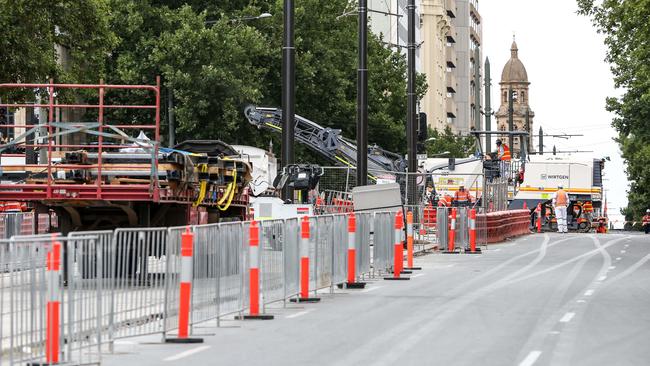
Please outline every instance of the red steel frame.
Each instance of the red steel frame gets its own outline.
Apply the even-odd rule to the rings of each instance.
[[[155,109],[155,123],[134,125],[116,124],[111,126],[123,129],[135,129],[154,130],[154,152],[151,164],[152,173],[158,165],[158,155],[160,136],[160,77],[156,77],[156,85],[122,85],[96,84],[54,84],[52,80],[45,84],[34,84],[14,83],[0,84],[0,89],[48,88],[48,104],[30,104],[0,103],[0,106],[24,108],[48,108],[48,123],[44,125],[6,125],[7,128],[21,128],[46,127],[48,132],[47,144],[25,144],[17,144],[21,146],[38,148],[47,147],[48,154],[47,171],[47,185],[41,184],[0,184],[0,201],[7,200],[35,201],[46,200],[58,201],[63,200],[102,200],[125,201],[151,201],[158,202],[161,196],[157,173],[149,185],[144,184],[112,185],[103,183],[101,174],[103,166],[102,160],[102,154],[105,150],[133,146],[129,145],[105,145],[103,134],[105,124],[104,115],[104,110],[110,108],[139,109]],[[55,109],[94,108],[98,109],[98,130],[100,134],[97,145],[83,144],[56,144],[56,139],[52,136],[54,132],[54,119]],[[97,169],[97,179],[95,184],[55,184],[52,178],[52,154],[55,150],[64,151],[71,148],[94,150],[98,152],[97,164],[88,165],[68,164],[57,164],[57,167],[72,169]],[[107,105],[103,103],[106,89],[113,90],[148,90],[153,92],[155,97],[155,105]],[[55,103],[54,97],[56,89],[94,89],[98,91],[99,101],[97,105],[87,104],[61,104]],[[21,167],[43,167],[43,165],[21,165]],[[65,122],[74,128],[75,122]]]

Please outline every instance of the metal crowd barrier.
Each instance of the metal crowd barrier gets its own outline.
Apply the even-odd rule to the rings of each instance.
[[[169,339],[188,325],[190,329],[200,323],[216,320],[218,326],[221,317],[243,313],[249,306],[249,222],[241,222],[166,228],[138,228],[72,233],[66,237],[51,235],[14,237],[0,242],[0,365],[30,362],[96,362],[103,352],[112,352],[115,339],[160,333],[164,341]],[[260,289],[262,306],[296,297],[300,287],[300,245],[306,245],[300,238],[300,221],[296,219],[260,221]],[[310,291],[332,287],[347,282],[348,256],[348,214],[310,217]],[[356,213],[356,275],[386,274],[393,268],[395,212]],[[183,301],[182,285],[188,281],[192,288],[188,302]],[[59,255],[55,273],[49,270],[55,250]],[[57,301],[58,311],[51,308],[50,301]],[[186,250],[188,235],[191,243],[190,255]],[[189,314],[185,314],[183,304],[189,303]]]

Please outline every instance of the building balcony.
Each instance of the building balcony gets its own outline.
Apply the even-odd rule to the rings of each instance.
[[[457,106],[455,100],[452,98],[447,97],[446,100],[446,113],[448,118],[456,118],[457,116]]]
[[[449,22],[449,27],[446,34],[447,42],[450,43],[456,43],[457,35],[457,31],[454,25],[450,23]]]
[[[457,63],[457,55],[455,49],[451,46],[447,46],[445,51],[446,55],[446,61],[447,67],[454,68],[456,67]]]
[[[446,75],[446,82],[447,92],[452,93],[456,93],[458,88],[458,85],[456,77],[452,72],[447,72]]]
[[[473,38],[478,45],[481,45],[481,38],[477,31],[472,27],[469,27],[470,31],[470,37]]]
[[[455,18],[456,16],[457,11],[456,2],[455,0],[446,0],[445,3],[445,8],[447,15],[451,18]]]
[[[481,16],[474,4],[470,1],[469,3],[470,9],[470,15],[479,21],[476,23],[480,24],[482,20],[481,17]]]

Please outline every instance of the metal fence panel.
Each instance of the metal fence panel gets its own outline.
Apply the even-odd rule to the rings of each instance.
[[[373,242],[373,260],[372,262],[374,271],[381,274],[387,272],[392,268],[394,255],[394,226],[395,214],[390,212],[380,212],[375,214],[373,226],[374,227]]]
[[[285,221],[285,239],[283,255],[284,265],[284,282],[285,286],[284,297],[286,299],[296,295],[299,293],[300,265],[300,250],[301,240],[300,223],[298,219],[289,219]],[[312,240],[310,238],[310,248]],[[312,230],[310,228],[310,235]]]
[[[170,285],[169,276],[165,273],[174,274],[180,270],[180,263],[175,263],[175,258],[179,257],[178,252],[171,256],[167,252],[167,238],[168,232],[166,228],[134,228],[130,229],[117,229],[114,236],[113,249],[115,256],[116,276],[113,291],[113,301],[109,310],[113,317],[113,322],[110,332],[112,338],[122,338],[163,332],[164,328],[165,294],[170,292],[166,286]]]
[[[262,303],[267,304],[284,299],[284,269],[283,250],[285,243],[285,220],[265,220],[260,223],[260,241],[261,249],[260,251],[261,263],[260,267],[261,275]]]
[[[355,237],[356,241],[355,245],[356,249],[356,271],[357,275],[364,275],[370,273],[370,263],[371,225],[374,215],[371,213],[356,213],[356,230]]]
[[[315,239],[314,267],[315,289],[319,289],[332,286],[332,254],[334,233],[333,226],[333,216],[327,215],[329,216],[320,216],[311,218],[315,224],[315,230],[316,234]]]
[[[333,240],[331,248],[332,264],[332,285],[336,285],[345,282],[347,278],[347,255],[348,243],[347,220],[347,215],[334,215],[332,222],[332,236]]]
[[[448,230],[450,209],[445,207],[438,207],[436,217],[436,234],[439,250],[444,251],[448,250]]]

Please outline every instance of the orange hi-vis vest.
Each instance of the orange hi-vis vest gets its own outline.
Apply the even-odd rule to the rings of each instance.
[[[454,199],[458,202],[465,202],[469,201],[469,192],[465,190],[466,191],[460,191],[460,190],[455,193],[455,197]]]
[[[594,212],[593,211],[593,206],[591,202],[588,201],[584,203],[583,207],[583,211],[586,213]]]
[[[555,201],[556,206],[567,206],[568,202],[567,201],[567,196],[566,192],[562,189],[559,189],[556,194],[556,203]]]
[[[504,153],[501,159],[503,161],[510,161],[511,159],[511,155],[509,147],[504,143],[502,146],[504,150]]]
[[[644,216],[643,217],[643,225],[650,224],[650,215],[646,215]]]

